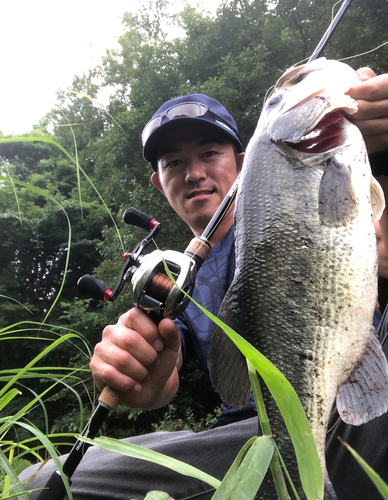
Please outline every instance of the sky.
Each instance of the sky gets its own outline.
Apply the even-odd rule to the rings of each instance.
[[[124,31],[121,23],[124,12],[128,11],[132,12],[139,6],[139,0],[111,0],[107,2],[93,0],[24,0],[10,1],[0,0],[0,69],[0,129],[5,135],[27,133],[54,106],[56,91],[60,88],[70,88],[74,75],[80,75],[98,64],[106,49],[118,48],[117,39]],[[222,0],[207,0],[199,5],[206,5],[206,10],[213,13]],[[184,0],[175,0],[175,10],[183,5]],[[190,0],[191,5],[198,5],[198,0]]]

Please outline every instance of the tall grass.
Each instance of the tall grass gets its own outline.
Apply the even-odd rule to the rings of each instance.
[[[32,459],[43,463],[48,457],[52,457],[60,470],[60,464],[57,451],[58,447],[71,446],[77,433],[62,433],[50,434],[46,406],[49,396],[54,390],[56,394],[60,388],[65,388],[71,391],[74,400],[78,400],[80,415],[80,428],[82,428],[84,417],[84,405],[75,388],[77,384],[82,383],[88,371],[87,367],[73,368],[46,366],[41,366],[45,359],[56,349],[63,344],[70,344],[71,348],[81,352],[85,360],[90,359],[90,349],[87,342],[81,335],[64,328],[58,333],[58,328],[48,324],[43,329],[41,323],[23,322],[0,330],[0,342],[15,342],[27,339],[31,342],[36,342],[43,345],[42,351],[25,366],[18,369],[0,369],[0,381],[4,384],[0,390],[0,481],[1,489],[0,498],[6,499],[18,494],[22,500],[27,498],[24,492],[25,485],[19,481],[18,474],[30,464]],[[40,409],[45,424],[43,430],[37,428],[30,420],[31,411]],[[38,381],[48,386],[37,395],[28,383]],[[29,395],[29,401],[25,403],[25,394]],[[19,405],[18,398],[23,402]]]

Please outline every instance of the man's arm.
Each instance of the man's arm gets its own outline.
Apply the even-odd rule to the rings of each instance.
[[[99,390],[108,385],[122,392],[121,404],[134,408],[148,409],[161,407],[171,401],[179,388],[179,370],[182,363],[181,344],[178,329],[174,322],[169,319],[163,319],[157,327],[146,313],[138,308],[134,308],[121,316],[116,325],[109,325],[104,329],[101,342],[96,345],[90,367],[96,385]]]

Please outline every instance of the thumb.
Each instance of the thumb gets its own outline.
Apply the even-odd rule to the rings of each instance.
[[[177,325],[170,319],[165,318],[158,324],[159,333],[163,342],[165,348],[177,352],[179,351],[181,343],[180,337]]]
[[[376,74],[372,69],[367,67],[364,67],[357,70],[358,75],[360,76],[362,81],[364,82],[376,76]]]

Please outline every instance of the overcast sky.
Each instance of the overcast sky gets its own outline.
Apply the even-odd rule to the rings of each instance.
[[[17,0],[13,1],[0,0],[0,69],[0,129],[4,134],[29,132],[42,116],[53,107],[55,100],[55,93],[60,87],[69,89],[74,75],[79,75],[98,64],[100,56],[107,49],[117,47],[117,37],[124,33],[121,21],[124,11],[131,11],[139,5],[139,0],[111,0],[107,2],[93,0]],[[215,11],[221,0],[205,0],[206,10]],[[197,5],[197,0],[190,0],[190,4]],[[182,5],[184,0],[174,0]]]

